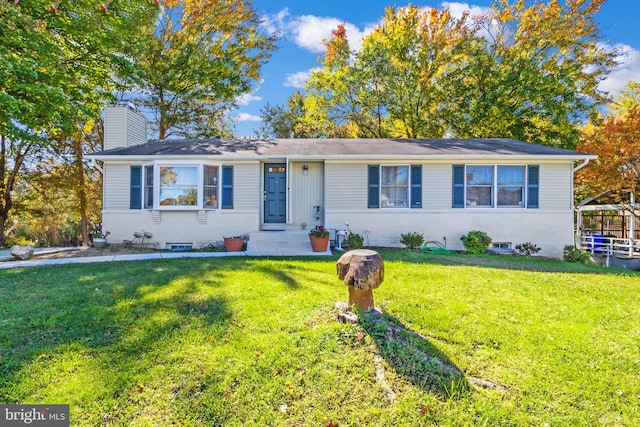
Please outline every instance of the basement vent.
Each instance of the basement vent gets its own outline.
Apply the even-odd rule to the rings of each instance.
[[[491,246],[486,250],[490,253],[497,254],[503,254],[507,255],[514,254],[516,253],[515,249],[512,248],[512,243],[510,242],[492,242]]]
[[[178,251],[189,250],[193,249],[193,243],[166,243],[165,249],[167,250],[174,251]]]
[[[511,242],[492,242],[491,245],[492,248],[509,249],[511,248]]]

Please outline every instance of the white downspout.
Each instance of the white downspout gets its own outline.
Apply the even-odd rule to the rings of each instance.
[[[92,158],[91,166],[96,168],[102,175],[104,175],[104,171],[102,167],[98,164],[95,158]]]
[[[585,158],[584,161],[584,162],[573,168],[573,173],[574,173],[581,169],[589,164],[590,160],[589,158]]]

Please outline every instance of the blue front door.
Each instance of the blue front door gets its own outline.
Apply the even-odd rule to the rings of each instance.
[[[286,164],[264,164],[264,223],[286,223],[286,190],[287,186],[286,179]]]

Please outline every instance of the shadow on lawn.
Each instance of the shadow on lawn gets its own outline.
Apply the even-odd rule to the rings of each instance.
[[[391,315],[373,311],[360,315],[362,324],[376,344],[379,352],[395,371],[416,386],[436,394],[445,399],[454,399],[463,397],[470,392],[469,384],[463,373],[449,358],[430,342],[418,334],[404,327],[398,319]]]
[[[126,268],[106,268],[102,265],[86,265],[55,269],[50,268],[33,269],[8,276],[11,281],[0,286],[5,299],[0,307],[4,312],[0,329],[0,352],[4,353],[0,365],[0,402],[5,403],[20,402],[34,394],[33,386],[20,385],[35,373],[65,382],[64,360],[72,359],[78,370],[84,373],[83,384],[98,384],[105,396],[94,395],[95,400],[130,395],[136,388],[136,376],[161,364],[171,348],[178,352],[186,339],[199,339],[199,330],[214,331],[223,335],[232,319],[232,313],[216,288],[223,285],[225,277],[203,265],[191,265],[185,270],[164,269],[160,263],[129,263]],[[208,334],[197,345],[211,345]]]

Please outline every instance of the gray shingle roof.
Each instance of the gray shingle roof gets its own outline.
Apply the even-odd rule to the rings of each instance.
[[[270,156],[324,158],[375,156],[374,157],[429,156],[467,156],[471,157],[492,155],[519,156],[555,156],[572,157],[578,159],[590,156],[574,151],[503,138],[477,138],[475,139],[252,139],[226,139],[174,140],[150,141],[146,144],[103,151],[92,155],[98,158],[117,156],[211,156],[266,157]]]

